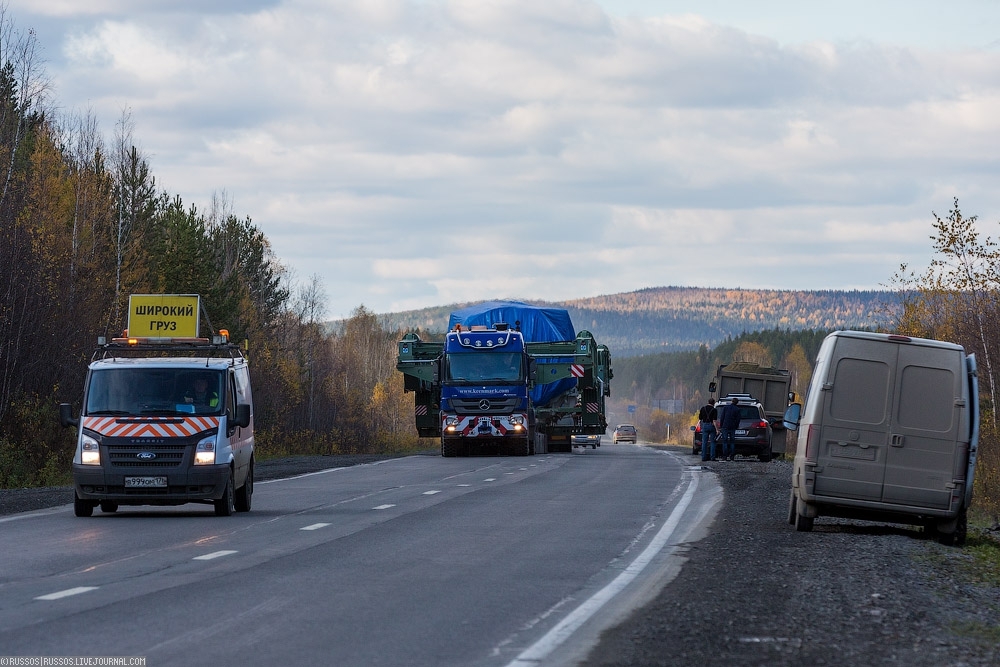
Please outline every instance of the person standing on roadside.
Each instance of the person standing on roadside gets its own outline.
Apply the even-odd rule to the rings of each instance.
[[[701,434],[701,457],[703,461],[715,460],[716,456],[715,448],[716,448],[716,423],[718,416],[714,398],[709,398],[707,404],[700,409],[698,417],[700,422]],[[709,450],[709,442],[711,445],[711,450]]]
[[[722,443],[722,457],[728,461],[732,461],[735,455],[735,431],[739,427],[740,419],[740,410],[737,397],[733,397],[730,404],[722,406],[719,410],[719,418]]]

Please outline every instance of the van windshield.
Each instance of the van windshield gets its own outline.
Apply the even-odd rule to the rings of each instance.
[[[206,369],[110,368],[94,370],[90,376],[85,409],[85,414],[93,416],[110,415],[137,415],[220,414],[223,408],[223,372]]]

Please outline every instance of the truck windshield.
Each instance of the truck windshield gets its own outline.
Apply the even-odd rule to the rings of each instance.
[[[85,414],[94,416],[107,415],[135,415],[220,414],[223,407],[223,376],[222,372],[205,369],[118,368],[92,370],[88,387]]]
[[[447,372],[447,380],[454,382],[464,382],[479,383],[492,381],[497,382],[517,382],[523,379],[521,355],[517,353],[503,352],[488,352],[484,351],[448,355]]]

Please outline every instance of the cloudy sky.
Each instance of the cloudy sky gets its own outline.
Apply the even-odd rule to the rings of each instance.
[[[303,281],[317,274],[326,288],[328,317],[345,316],[360,304],[378,313],[497,297],[560,300],[666,285],[798,289],[870,289],[886,285],[902,261],[921,268],[929,261],[932,211],[946,216],[956,196],[965,215],[980,215],[984,234],[1000,233],[1000,3],[993,0],[757,0],[87,0],[6,0],[7,13],[20,31],[34,29],[51,83],[49,102],[66,115],[94,112],[109,140],[124,107],[131,110],[136,136],[162,188],[204,208],[221,191],[265,232],[282,262]]]

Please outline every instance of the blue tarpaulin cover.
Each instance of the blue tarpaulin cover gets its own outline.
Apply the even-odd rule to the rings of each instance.
[[[451,312],[448,328],[452,330],[457,323],[464,327],[481,326],[491,327],[500,322],[506,323],[513,329],[518,321],[526,342],[547,342],[576,340],[576,333],[569,315],[565,309],[548,307],[541,307],[517,301],[488,301]],[[537,385],[531,392],[533,404],[544,405],[576,386],[576,379],[570,378],[547,384]],[[572,361],[571,357],[564,361]]]

